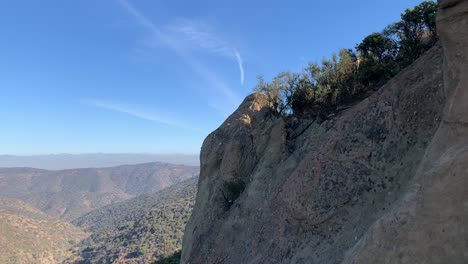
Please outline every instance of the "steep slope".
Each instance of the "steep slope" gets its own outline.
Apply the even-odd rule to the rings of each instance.
[[[264,96],[258,94],[250,95],[222,126],[208,136],[203,145],[201,153],[201,170],[196,201],[192,215],[186,227],[183,244],[182,263],[462,263],[467,263],[468,237],[466,225],[468,221],[467,196],[468,133],[467,129],[468,97],[467,77],[468,39],[468,1],[447,0],[439,2],[441,7],[438,26],[443,48],[435,47],[367,99],[321,123],[313,120],[286,120],[273,114]],[[239,182],[242,188],[225,188]]]
[[[94,234],[80,245],[80,255],[81,259],[78,263],[117,263],[146,263],[151,260],[155,260],[164,255],[164,246],[168,255],[181,246],[183,230],[191,212],[196,193],[197,176],[155,193],[142,195],[126,201],[101,208],[91,212],[77,219],[72,223]]]
[[[87,237],[87,234],[70,224],[50,217],[27,204],[19,200],[13,199],[0,199],[0,263],[59,263],[70,256],[72,247]]]
[[[52,171],[27,168],[0,168],[0,197],[6,197],[19,198],[31,204],[49,214],[67,220],[72,220],[87,212],[111,203],[125,200],[137,195],[157,191],[194,176],[198,174],[198,167],[193,166],[175,165],[155,162],[135,165],[129,165],[107,168],[93,168]]]

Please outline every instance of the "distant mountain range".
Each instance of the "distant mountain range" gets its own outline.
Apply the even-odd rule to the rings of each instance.
[[[128,199],[141,194],[155,192],[192,177],[198,175],[200,169],[196,166],[178,165],[156,162],[150,163],[103,168],[70,169],[54,171],[29,168],[0,168],[0,197],[18,198],[53,216],[67,220],[73,220],[88,212],[106,205]]]
[[[169,255],[180,248],[185,225],[191,213],[196,194],[198,177],[194,177],[155,193],[142,195],[126,201],[106,206],[91,212],[73,221],[75,225],[92,234],[89,238],[79,244],[79,259],[76,263],[84,264],[93,263],[149,263],[162,257]]]
[[[63,154],[41,155],[24,156],[4,155],[0,155],[0,168],[11,167],[28,167],[53,170],[58,170],[80,168],[98,168],[133,164],[137,164],[153,162],[160,162],[193,166],[199,166],[199,155],[179,154],[135,154],[127,153],[117,154],[95,153],[89,154]]]
[[[74,259],[71,249],[89,235],[71,224],[51,217],[27,204],[17,199],[10,199],[0,198],[0,263],[10,264],[19,263],[60,263],[66,259]]]

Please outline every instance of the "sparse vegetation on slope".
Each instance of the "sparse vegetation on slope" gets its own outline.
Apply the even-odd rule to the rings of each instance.
[[[107,206],[89,213],[74,221],[74,224],[94,233],[80,245],[80,260],[76,263],[111,263],[115,262],[136,263],[148,263],[170,254],[181,247],[181,242],[185,225],[190,215],[196,194],[197,176],[153,194],[147,194],[119,203]]]
[[[13,199],[0,199],[0,263],[10,264],[23,263],[59,263],[72,255],[72,248],[86,237],[87,234],[74,226],[70,224],[57,219],[54,219],[29,205],[19,200]]]

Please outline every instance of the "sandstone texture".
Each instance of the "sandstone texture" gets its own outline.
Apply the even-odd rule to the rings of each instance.
[[[181,263],[468,263],[468,17],[468,0],[457,1],[440,1],[438,27],[441,43],[402,72],[370,97],[326,120],[286,119],[278,117],[268,105],[265,95],[257,94],[247,97],[238,109],[215,131],[206,138],[201,151],[201,169],[195,206],[185,231]],[[229,208],[223,202],[223,183],[232,180],[243,180],[247,187]]]

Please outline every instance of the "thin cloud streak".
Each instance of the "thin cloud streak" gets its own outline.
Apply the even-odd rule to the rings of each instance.
[[[149,113],[145,111],[139,109],[138,107],[126,105],[109,101],[97,100],[82,100],[81,103],[87,105],[115,112],[122,113],[141,119],[153,122],[155,122],[167,125],[197,132],[205,134],[208,134],[208,132],[198,128],[187,126],[184,122],[153,113]]]
[[[241,84],[244,85],[244,70],[242,58],[240,54],[237,50],[234,50],[236,58],[239,68],[240,72],[240,76]]]
[[[159,40],[172,50],[188,65],[198,74],[226,97],[229,102],[226,107],[237,106],[241,99],[232,89],[219,78],[218,78],[214,72],[198,60],[197,60],[192,57],[179,45],[177,41],[167,34],[163,32],[152,22],[127,1],[125,0],[119,0],[119,1],[126,11],[132,15],[140,25],[144,27],[148,30]]]
[[[197,46],[213,54],[216,54],[233,60],[237,62],[240,72],[240,81],[242,86],[244,83],[244,70],[242,58],[240,52],[235,48],[230,45],[210,30],[208,26],[203,23],[186,19],[182,19],[174,25],[171,25],[167,27],[169,31],[174,33],[181,34],[184,39],[193,43]]]

